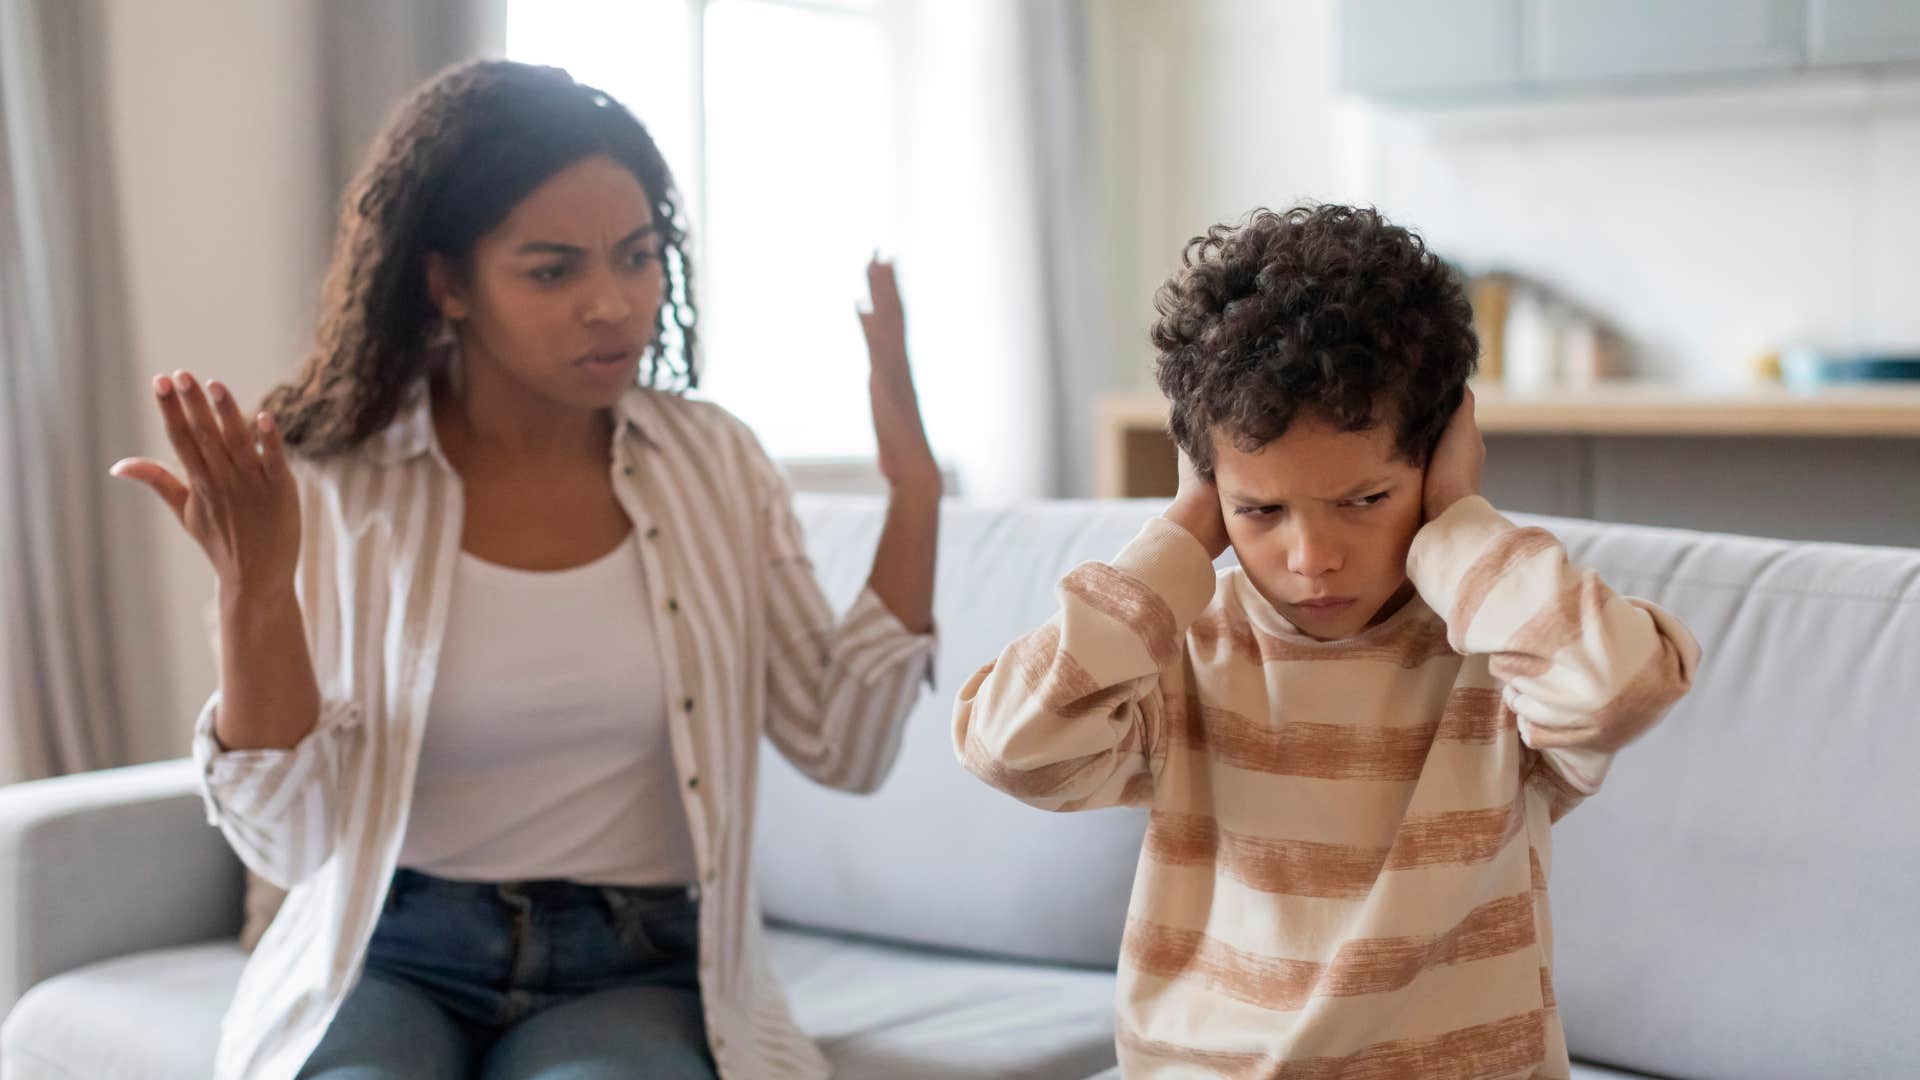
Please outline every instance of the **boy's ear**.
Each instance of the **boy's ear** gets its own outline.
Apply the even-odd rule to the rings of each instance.
[[[437,252],[428,252],[426,259],[426,274],[429,297],[442,316],[450,320],[458,320],[468,317],[467,300],[458,275],[445,255]]]

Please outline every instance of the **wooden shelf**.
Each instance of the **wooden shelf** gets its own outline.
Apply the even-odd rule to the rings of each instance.
[[[1497,387],[1476,387],[1476,417],[1487,434],[1621,436],[1737,437],[1920,438],[1920,383],[1861,384],[1801,395],[1777,388],[1723,391],[1706,391],[1653,383],[1619,382],[1586,389],[1515,395]],[[1099,491],[1107,498],[1170,492],[1174,465],[1165,459],[1166,401],[1156,392],[1146,391],[1111,395],[1100,402]]]

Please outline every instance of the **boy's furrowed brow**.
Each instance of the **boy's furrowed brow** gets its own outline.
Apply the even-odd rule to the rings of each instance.
[[[1392,478],[1383,476],[1368,479],[1361,483],[1352,486],[1334,497],[1319,501],[1342,502],[1378,491],[1390,484]],[[1229,500],[1243,506],[1263,506],[1280,505],[1290,501],[1284,498],[1275,498],[1233,490],[1222,491]]]
[[[1388,485],[1391,481],[1390,477],[1381,476],[1372,478],[1351,487],[1337,497],[1334,501],[1344,501],[1376,492]]]

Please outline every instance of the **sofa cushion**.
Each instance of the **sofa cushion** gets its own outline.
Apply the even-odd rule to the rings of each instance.
[[[1113,1063],[1112,1022],[1114,983],[1112,974],[1035,967],[865,944],[791,930],[770,931],[771,962],[788,986],[796,1017],[832,1061],[835,1076],[851,1080],[911,1077],[933,1080],[1078,1080]],[[9,1080],[202,1080],[211,1074],[220,1021],[247,957],[238,942],[226,941],[148,952],[89,965],[43,982],[23,997],[0,1029],[0,1072]]]
[[[0,1029],[0,1074],[11,1080],[203,1080],[212,1074],[221,1020],[247,957],[237,941],[222,941],[151,951],[91,964],[40,983],[21,998]]]
[[[1621,753],[1602,791],[1555,827],[1551,895],[1555,931],[1555,989],[1573,1054],[1652,1074],[1731,1079],[1909,1075],[1920,1056],[1920,929],[1912,918],[1920,888],[1920,787],[1910,779],[1920,740],[1920,551],[1776,541],[1550,520],[1575,555],[1623,592],[1652,599],[1680,615],[1704,645],[1705,657],[1692,691],[1662,724]]]
[[[1572,1063],[1570,1080],[1659,1080],[1647,1074],[1622,1071],[1603,1066],[1586,1064],[1577,1061]]]
[[[1120,936],[1146,822],[1145,811],[1116,810],[1060,815],[1035,810],[989,788],[959,766],[952,747],[951,720],[954,697],[964,680],[1024,630],[1040,625],[1053,613],[1057,578],[1081,560],[1111,557],[1157,507],[1125,502],[1037,504],[1002,513],[951,504],[943,513],[936,587],[937,685],[913,707],[895,769],[879,793],[863,797],[834,793],[806,780],[769,746],[764,750],[755,857],[761,897],[768,916],[813,927],[917,944],[1112,969],[1117,960]],[[885,507],[876,499],[802,495],[796,505],[822,586],[838,609],[850,603],[866,578]]]
[[[1016,964],[966,956],[900,948],[784,929],[769,932],[773,967],[785,985],[799,1027],[819,1042],[839,1080],[1080,1080],[1114,1064],[1113,1022],[1115,982],[1113,973]]]

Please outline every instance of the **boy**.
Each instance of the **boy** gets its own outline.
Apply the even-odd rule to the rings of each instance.
[[[1549,825],[1598,788],[1615,751],[1649,727],[1688,687],[1700,653],[1685,627],[1654,605],[1618,597],[1544,531],[1514,527],[1477,494],[1484,452],[1466,385],[1478,350],[1460,281],[1417,237],[1365,209],[1325,206],[1257,215],[1194,240],[1156,300],[1157,381],[1172,403],[1170,429],[1184,456],[1179,494],[1110,564],[1085,563],[1060,581],[1061,611],[972,677],[957,700],[954,739],[963,764],[994,787],[1050,811],[1139,804],[1152,808],[1119,962],[1117,1044],[1124,1073],[1269,1077],[1566,1077],[1570,1069],[1550,984]],[[1216,575],[1211,562],[1231,545],[1240,565]]]

